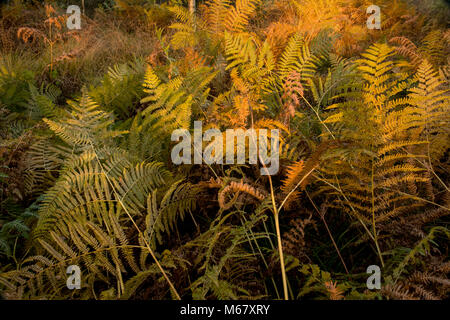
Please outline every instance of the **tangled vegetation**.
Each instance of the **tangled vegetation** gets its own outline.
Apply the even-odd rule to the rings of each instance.
[[[65,23],[67,2],[13,0],[1,7],[0,35],[0,296],[6,299],[444,299],[449,297],[450,129],[450,77],[448,7],[445,1],[371,0],[216,0],[186,2],[138,0],[84,1],[81,30],[68,30]],[[259,164],[208,164],[176,165],[171,161],[172,131],[179,128],[193,130],[193,121],[203,121],[203,129],[280,129],[280,169],[277,175],[261,176]],[[366,28],[366,9],[375,2],[381,9],[381,30]],[[381,289],[369,290],[366,285],[369,265],[379,265],[382,277]],[[66,268],[77,264],[81,270],[81,289],[68,290]]]

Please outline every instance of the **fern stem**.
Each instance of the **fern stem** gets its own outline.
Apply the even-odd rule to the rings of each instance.
[[[50,78],[52,77],[53,65],[53,44],[52,29],[52,22],[49,22],[49,32],[50,42],[49,40],[50,48]],[[50,16],[49,17],[50,19]]]
[[[384,262],[378,242],[378,238],[376,229],[375,208],[375,203],[374,182],[374,159],[372,159],[371,176],[371,190],[372,218],[372,224],[373,230],[374,240],[377,250],[382,266],[383,268],[384,266]]]
[[[279,223],[279,212],[277,209],[274,195],[274,191],[271,177],[269,174],[269,180],[271,197],[273,208],[275,224],[277,238],[279,257],[280,255],[280,263],[282,275],[283,288],[285,300],[289,300],[286,273],[284,261],[284,257],[282,245],[280,228]],[[265,167],[264,163],[262,162],[264,166]]]
[[[284,296],[285,300],[289,300],[286,273],[284,261],[284,257],[281,238],[281,234],[279,224],[279,212],[277,209],[274,193],[273,183],[272,182],[271,175],[268,175],[270,187],[271,202],[272,202],[274,216],[276,232],[278,245],[278,250],[280,258],[280,265],[281,269],[283,286]],[[254,127],[253,114],[253,110],[250,106],[251,126],[252,130]],[[260,161],[266,171],[267,171],[266,165],[262,159],[260,154],[259,156]],[[252,141],[256,149],[256,142],[252,134]]]
[[[267,225],[265,221],[263,221],[263,224],[266,234],[269,235],[271,234],[268,229]],[[272,250],[275,249],[274,243],[273,243],[271,238],[270,235],[268,239]]]
[[[282,246],[281,236],[279,224],[279,217],[278,213],[274,213],[275,224],[277,236],[278,248],[280,258],[280,262],[282,275],[283,288],[285,300],[288,300],[288,292],[287,283],[286,272],[285,268],[283,251]],[[274,206],[274,210],[276,210],[276,206]]]

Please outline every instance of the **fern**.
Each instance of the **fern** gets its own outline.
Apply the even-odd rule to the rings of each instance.
[[[343,134],[342,139],[359,139],[359,143],[365,150],[353,149],[359,155],[350,161],[348,169],[343,170],[344,166],[340,162],[341,168],[335,168],[327,173],[334,173],[333,183],[339,183],[351,209],[349,212],[361,219],[372,216],[377,222],[401,214],[407,203],[412,201],[407,199],[399,192],[404,184],[410,182],[415,183],[426,182],[427,178],[421,175],[422,168],[417,164],[400,164],[399,160],[408,158],[412,152],[411,146],[421,146],[425,141],[415,139],[410,133],[414,126],[412,121],[414,115],[410,107],[408,99],[400,97],[408,87],[410,82],[405,80],[407,76],[399,72],[395,77],[391,73],[396,64],[391,58],[394,54],[393,49],[385,45],[374,45],[363,54],[364,59],[360,60],[358,68],[362,73],[364,81],[361,95],[369,108],[365,110],[359,106],[358,98],[353,98],[354,94],[345,94],[350,101],[341,104],[342,109],[357,111],[367,115],[367,122],[360,121],[360,131],[355,135],[347,136]],[[345,123],[354,119],[344,117],[349,113],[344,113],[341,121]],[[335,181],[336,175],[344,172],[346,176],[338,177]]]
[[[427,140],[433,159],[439,159],[446,150],[450,132],[448,126],[450,119],[448,116],[449,112],[449,103],[448,90],[443,89],[444,85],[430,64],[426,60],[419,66],[416,77],[419,86],[410,89],[411,92],[409,96],[416,117],[414,123],[417,131],[414,137],[420,137]]]
[[[207,9],[205,13],[205,19],[207,23],[210,27],[209,28],[213,34],[218,34],[224,31],[224,26],[226,19],[227,13],[230,8],[231,4],[230,0],[211,0],[207,2]]]
[[[144,72],[142,63],[138,61],[136,63],[130,64],[123,64],[110,67],[107,73],[103,78],[100,85],[98,87],[89,89],[89,94],[93,100],[97,102],[102,109],[107,111],[114,112],[120,119],[125,119],[134,114],[136,108],[143,95],[141,83],[142,83]]]
[[[71,146],[86,147],[92,144],[99,144],[106,139],[118,136],[124,134],[124,131],[118,131],[108,130],[113,122],[112,115],[107,113],[100,109],[99,105],[85,92],[84,92],[78,103],[74,101],[67,101],[72,110],[72,113],[67,115],[67,117],[60,122],[58,122],[48,119],[44,119],[52,131],[53,131],[66,142]]]
[[[169,234],[173,231],[175,224],[179,219],[183,220],[186,212],[190,212],[196,208],[195,197],[201,189],[189,183],[180,180],[173,183],[169,188],[162,196],[162,197],[158,205],[158,189],[148,194],[147,203],[146,228],[145,232],[152,241],[153,244],[156,244],[156,239],[159,244],[163,244],[163,240],[162,236],[163,232]]]
[[[254,13],[257,6],[262,1],[258,0],[237,0],[235,7],[229,8],[224,22],[227,31],[234,32],[240,32],[245,31],[249,21],[250,16]]]
[[[318,61],[316,57],[311,53],[309,48],[309,44],[300,34],[296,34],[289,41],[285,50],[281,56],[278,66],[279,74],[281,78],[286,78],[293,70],[301,75],[303,81],[304,81],[312,76],[315,70],[315,65]]]
[[[431,247],[434,243],[433,240],[436,236],[436,234],[440,233],[444,234],[447,238],[450,237],[450,233],[448,229],[443,227],[433,227],[430,231],[426,237],[419,241],[413,249],[409,250],[408,254],[404,258],[402,262],[393,270],[392,277],[394,282],[396,282],[405,270],[407,266],[412,264],[417,261],[417,254],[425,255],[430,253]]]
[[[265,192],[255,188],[247,184],[242,181],[238,183],[233,181],[220,191],[218,198],[219,204],[222,209],[226,209],[230,208],[234,202],[226,203],[226,196],[230,193],[234,193],[234,199],[236,199],[240,192],[250,195],[257,199],[261,201],[266,197]]]
[[[56,292],[63,296],[68,296],[69,292],[65,286],[65,282],[60,280],[66,277],[65,270],[68,265],[77,264],[83,269],[83,279],[89,279],[101,281],[108,285],[114,280],[117,284],[119,298],[123,293],[131,294],[132,290],[129,283],[123,284],[122,275],[130,272],[145,273],[156,272],[156,265],[148,264],[142,266],[147,271],[141,271],[132,251],[139,249],[144,255],[148,255],[148,251],[141,246],[131,245],[125,235],[125,231],[120,226],[114,211],[110,211],[108,222],[113,231],[108,234],[105,229],[91,222],[74,220],[67,224],[67,230],[64,235],[59,232],[50,232],[51,240],[47,241],[40,239],[40,243],[48,255],[33,256],[25,260],[20,270],[3,273],[0,277],[0,282],[8,288],[6,294],[20,298],[26,288],[26,297],[47,296]],[[89,294],[88,283],[84,282],[80,294]],[[169,265],[166,258],[160,262],[165,266]]]
[[[249,297],[249,293],[240,284],[245,276],[253,273],[257,271],[250,267],[255,258],[253,254],[244,250],[243,245],[247,240],[247,231],[259,224],[264,219],[264,215],[256,216],[252,216],[241,226],[234,227],[224,225],[233,214],[231,213],[226,216],[218,216],[213,222],[210,229],[186,245],[188,247],[194,247],[201,250],[196,260],[196,263],[204,262],[200,265],[200,270],[204,270],[203,275],[198,278],[191,286],[193,293],[193,297],[200,300],[205,299],[211,296],[218,299],[235,299]],[[214,250],[220,250],[221,247],[224,252],[217,260],[213,254]],[[254,233],[255,239],[264,238],[264,234]]]

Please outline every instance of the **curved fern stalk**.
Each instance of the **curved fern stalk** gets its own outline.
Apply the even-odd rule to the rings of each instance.
[[[241,180],[240,183],[233,181],[220,191],[218,196],[219,206],[224,210],[229,209],[233,204],[237,198],[240,193],[244,193],[249,195],[261,201],[267,196],[259,189],[255,188]],[[234,199],[228,203],[225,203],[225,198],[228,193],[234,193]]]
[[[290,190],[281,203],[277,210],[279,212],[288,200],[291,195],[296,191],[298,187],[300,187],[305,180],[309,177],[318,166],[318,164],[313,167],[307,172],[306,172],[297,184]]]
[[[319,210],[307,191],[306,190],[306,194],[309,200],[320,217],[325,226],[326,229],[328,234],[329,235],[335,249],[347,274],[349,274],[349,272],[346,264],[337,245],[333,236],[329,228],[325,218],[326,208],[321,208],[320,212]],[[310,221],[309,219],[306,221]]]

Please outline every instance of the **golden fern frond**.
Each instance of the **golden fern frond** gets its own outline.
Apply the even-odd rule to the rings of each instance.
[[[285,203],[287,207],[292,203],[297,200],[300,193],[311,181],[311,175],[314,170],[318,167],[321,159],[326,150],[333,144],[329,141],[324,141],[319,145],[309,157],[306,161],[302,160],[296,162],[287,168],[286,177],[282,182],[281,188],[283,197],[290,197],[285,199]]]
[[[39,212],[41,217],[33,231],[32,238],[45,238],[50,230],[53,230],[63,224],[66,217],[84,217],[102,224],[104,220],[108,218],[109,211],[113,208],[116,201],[121,201],[129,211],[137,215],[144,214],[146,198],[149,191],[157,188],[164,184],[168,178],[168,172],[162,168],[162,163],[143,163],[133,166],[124,157],[122,151],[101,150],[97,153],[92,150],[83,153],[76,159],[70,159],[65,165],[57,182],[46,192]],[[100,168],[97,160],[104,157],[104,164]],[[110,188],[109,182],[114,186],[115,192]]]
[[[281,132],[289,133],[289,130],[285,124],[277,120],[275,120],[268,118],[262,118],[255,121],[254,126],[255,129],[267,129],[271,130],[276,129],[283,131]],[[281,135],[280,138],[280,144],[283,140],[283,138]]]
[[[329,122],[343,139],[356,139],[363,149],[350,145],[348,151],[342,151],[335,156],[341,159],[343,152],[348,153],[346,160],[335,163],[324,163],[333,168],[319,169],[330,177],[329,184],[339,184],[339,189],[345,194],[350,213],[360,218],[371,215],[377,223],[405,213],[407,208],[424,205],[413,196],[405,196],[409,190],[417,190],[416,185],[426,185],[430,180],[420,163],[411,159],[424,159],[424,155],[420,150],[429,145],[425,137],[416,134],[419,122],[426,120],[411,106],[412,98],[407,94],[413,82],[408,79],[409,75],[397,70],[402,64],[393,60],[395,50],[384,44],[375,44],[368,49],[357,63],[363,81],[361,90],[357,86],[352,93],[344,92],[340,97],[348,100],[332,105],[338,111]],[[352,117],[352,113],[358,113],[358,120]],[[346,126],[350,126],[352,130],[342,131]],[[361,97],[356,94],[359,90]]]
[[[364,88],[365,94],[365,99],[378,110],[384,108],[388,97],[386,93],[397,85],[398,85],[398,81],[393,81],[389,75],[395,66],[394,62],[391,58],[395,55],[395,50],[385,44],[374,44],[361,55],[365,58],[358,61],[359,65],[358,70],[363,72],[362,76],[366,83]]]
[[[227,13],[231,5],[231,1],[227,0],[208,0],[205,5],[204,16],[205,22],[207,23],[209,31],[214,34],[219,34],[224,32],[224,25]]]
[[[240,34],[234,35],[229,33],[225,33],[225,51],[227,56],[227,60],[232,62],[227,65],[227,70],[235,67],[241,64],[248,64],[255,65],[257,60],[257,55],[256,50],[255,39],[246,34]]]
[[[435,65],[440,65],[444,63],[447,57],[448,53],[446,46],[445,36],[441,30],[432,30],[426,35],[422,41],[422,45],[419,50],[425,58],[430,61]]]
[[[42,192],[48,188],[50,184],[55,181],[56,174],[63,163],[65,158],[69,156],[71,152],[71,150],[61,145],[55,143],[52,139],[40,137],[31,145],[29,150],[26,154],[26,166],[24,174],[24,180],[27,193],[31,193]]]
[[[439,159],[442,154],[446,152],[448,146],[447,142],[450,136],[450,130],[448,130],[450,121],[449,113],[450,109],[450,99],[448,94],[449,90],[445,88],[444,83],[439,77],[438,74],[427,60],[424,60],[422,64],[418,67],[416,78],[418,85],[410,89],[411,93],[409,95],[411,105],[413,106],[412,111],[417,115],[412,124],[416,126],[414,132],[414,137],[420,137],[429,142],[429,147],[434,158]]]
[[[53,131],[62,139],[70,145],[84,147],[99,143],[104,143],[106,139],[124,134],[126,131],[114,131],[109,128],[113,121],[112,114],[102,111],[97,103],[96,103],[85,91],[79,101],[80,102],[68,101],[69,106],[72,108],[72,112],[60,121],[56,121],[44,118],[44,121],[49,127]]]
[[[235,6],[231,7],[227,10],[227,14],[225,17],[224,22],[226,30],[232,32],[245,32],[251,15],[255,12],[256,7],[262,2],[259,0],[237,0]]]
[[[315,55],[311,53],[309,46],[309,42],[300,34],[296,33],[289,41],[282,55],[281,56],[277,66],[277,69],[282,80],[289,75],[294,71],[300,74],[303,81],[305,81],[312,76],[316,69],[316,64],[318,63],[318,59]]]
[[[121,274],[128,271],[119,255],[123,255],[129,266],[135,273],[140,271],[136,263],[133,251],[134,246],[128,244],[128,240],[114,213],[110,213],[109,217],[111,225],[115,229],[114,233],[108,234],[101,226],[88,222],[81,222],[69,219],[66,226],[69,230],[65,234],[63,229],[50,232],[51,240],[47,241],[39,239],[41,246],[52,257],[38,256],[30,257],[24,261],[22,268],[8,273],[2,273],[0,282],[6,285],[11,292],[20,296],[24,289],[27,289],[27,294],[33,296],[45,295],[47,291],[57,292],[64,295],[65,282],[60,279],[66,279],[65,268],[70,265],[76,264],[83,268],[96,280],[108,282],[110,277],[120,282],[122,278]],[[83,284],[82,290],[90,290],[87,284]],[[141,251],[147,251],[144,247]]]
[[[145,92],[149,95],[141,99],[141,103],[148,103],[142,113],[137,115],[136,119],[142,116],[142,120],[137,129],[139,132],[150,131],[152,136],[160,138],[170,136],[173,130],[182,128],[189,129],[193,112],[192,107],[197,104],[201,105],[207,98],[210,90],[209,85],[218,72],[213,72],[211,68],[201,66],[192,70],[184,77],[180,76],[172,79],[165,83],[161,83],[159,79],[150,67],[147,70],[146,78],[144,82]],[[200,110],[195,111],[200,112]]]
[[[286,177],[282,182],[281,190],[286,194],[290,192],[296,185],[299,179],[298,179],[303,171],[305,166],[303,160],[300,160],[289,166],[286,170]]]
[[[85,165],[68,172],[59,179],[52,188],[47,191],[43,200],[43,204],[40,210],[40,218],[32,233],[32,238],[45,238],[50,230],[58,227],[58,223],[63,223],[62,219],[65,217],[76,216],[86,216],[95,217],[101,221],[106,210],[106,203],[111,201],[111,195],[105,179],[100,173],[100,169],[94,164]],[[104,200],[106,202],[101,206],[97,205]],[[85,184],[91,182],[94,187]]]
[[[154,92],[154,94],[150,93],[150,96],[142,99],[141,102],[144,103],[149,101],[153,102],[146,107],[142,113],[144,117],[142,125],[144,128],[149,126],[153,127],[153,130],[167,135],[177,128],[183,128],[187,129],[190,125],[192,100],[194,98],[184,90],[181,86],[183,79],[179,78],[175,78],[169,82],[159,85]]]
[[[176,50],[184,48],[193,47],[198,43],[198,39],[195,34],[195,31],[192,25],[179,23],[175,23],[170,26],[171,29],[175,29],[176,33],[172,37],[170,41],[172,48]]]
[[[143,162],[131,168],[124,168],[121,177],[111,179],[111,180],[122,202],[127,208],[131,212],[137,215],[142,215],[145,211],[145,205],[147,196],[151,190],[156,189],[164,184],[167,180],[169,176],[169,172],[164,169],[162,163],[147,163]]]
[[[193,25],[194,22],[191,14],[188,9],[182,6],[175,5],[177,6],[172,6],[168,7],[168,10],[173,13],[176,19],[180,21],[184,24],[188,24]]]
[[[151,66],[148,66],[144,77],[144,81],[143,86],[144,88],[144,92],[148,94],[148,97],[145,98],[141,100],[141,104],[142,103],[150,101],[153,101],[154,95],[156,94],[156,90],[160,84],[161,82]]]
[[[274,55],[275,59],[279,60],[278,59],[281,54],[286,46],[289,39],[295,32],[296,28],[292,24],[280,21],[277,21],[272,23],[266,28],[265,33],[267,40]]]

